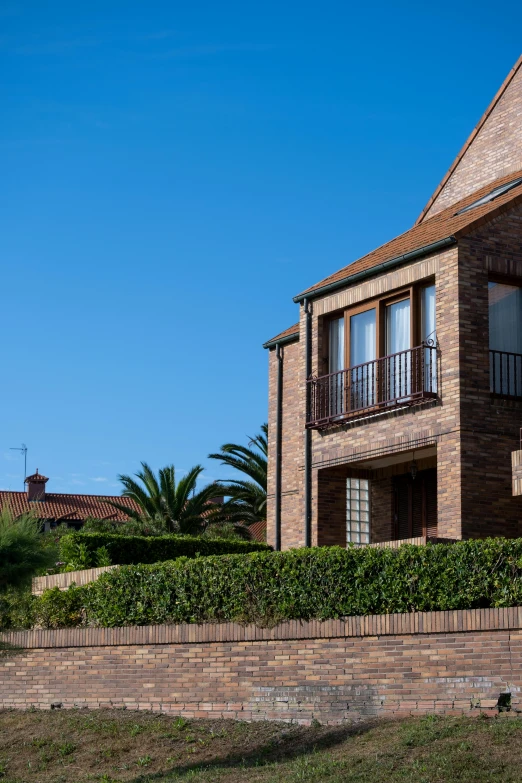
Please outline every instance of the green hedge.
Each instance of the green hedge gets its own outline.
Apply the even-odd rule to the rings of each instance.
[[[60,540],[60,559],[64,562],[86,568],[110,563],[121,565],[162,562],[182,557],[194,558],[198,556],[233,554],[243,554],[251,552],[264,552],[272,550],[266,544],[255,541],[213,539],[184,535],[174,535],[147,537],[137,536],[126,536],[108,533],[90,533],[78,532],[63,536]],[[101,560],[101,554],[107,559]]]
[[[71,625],[81,615],[80,623],[111,627],[115,626],[208,621],[235,621],[271,625],[286,619],[324,619],[355,615],[522,605],[522,540],[489,539],[461,542],[451,545],[403,546],[396,550],[365,548],[320,548],[190,559],[185,558],[153,565],[127,566],[103,574],[94,584],[61,594],[48,592],[34,602],[33,615],[41,627],[56,627],[61,623]],[[33,622],[29,616],[25,628]]]

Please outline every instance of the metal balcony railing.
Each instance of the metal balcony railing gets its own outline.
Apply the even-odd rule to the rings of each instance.
[[[367,416],[400,407],[411,406],[437,398],[440,384],[439,371],[439,352],[437,346],[428,341],[419,346],[321,377],[311,377],[308,381],[308,394],[307,427],[321,429],[343,421]]]
[[[514,353],[496,350],[490,350],[490,390],[492,393],[515,398],[522,398],[522,355]]]

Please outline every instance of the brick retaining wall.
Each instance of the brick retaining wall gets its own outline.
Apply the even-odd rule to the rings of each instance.
[[[1,634],[1,639],[26,648],[24,652],[0,662],[0,707],[122,707],[163,711],[190,717],[228,717],[246,720],[265,719],[310,722],[313,718],[330,723],[359,720],[369,716],[391,716],[405,713],[495,711],[500,693],[511,692],[513,708],[522,708],[522,608],[514,608],[359,617],[328,621],[288,622],[269,630],[235,624],[158,626],[133,628],[44,630]]]

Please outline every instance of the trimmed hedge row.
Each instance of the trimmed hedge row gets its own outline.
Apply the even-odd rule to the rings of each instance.
[[[36,623],[42,627],[89,624],[109,627],[168,623],[238,621],[269,625],[288,619],[325,619],[343,616],[522,605],[522,540],[489,539],[427,546],[404,545],[398,549],[348,548],[320,548],[190,559],[185,558],[153,565],[127,566],[103,574],[94,584],[60,593],[48,591],[39,599],[33,599],[32,618],[28,616],[24,627]]]
[[[60,559],[66,563],[75,563],[80,559],[87,563],[82,567],[87,567],[108,564],[99,562],[100,551],[106,551],[110,563],[120,565],[161,562],[175,559],[179,557],[194,558],[198,556],[204,556],[272,551],[270,547],[262,542],[220,539],[210,539],[186,535],[172,535],[148,537],[136,536],[126,536],[108,533],[75,532],[64,536],[60,539]]]

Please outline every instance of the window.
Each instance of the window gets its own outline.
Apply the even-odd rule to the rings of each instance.
[[[424,381],[427,391],[436,392],[437,370],[435,355],[436,342],[435,285],[431,284],[407,289],[400,293],[345,310],[342,315],[327,321],[327,327],[323,358],[324,374],[342,373],[333,381],[335,401],[333,412],[339,407],[337,403],[342,397],[341,408],[354,409],[378,404],[385,396],[388,401],[407,399],[423,385],[421,367],[425,366]],[[422,352],[420,346],[423,341],[430,346]],[[417,347],[418,356],[411,350]]]
[[[458,215],[462,214],[474,208],[491,201],[507,192],[522,183],[522,178],[518,178],[494,189],[489,193],[471,204],[454,214]]]
[[[394,406],[409,406],[437,396],[437,350],[435,330],[435,284],[406,287],[401,291],[348,308],[325,320],[322,335],[322,371],[318,377],[310,377],[306,427],[321,428],[346,417],[364,417]],[[426,338],[427,346],[420,344]]]
[[[387,384],[390,394],[390,400],[396,400],[408,396],[411,391],[411,356],[408,350],[411,346],[411,336],[410,297],[386,305],[385,336],[386,354],[390,359],[386,367],[389,377]]]
[[[522,288],[517,286],[494,282],[490,282],[488,287],[489,301],[489,337],[490,359],[490,383],[491,391],[500,394],[522,397]]]
[[[352,369],[350,375],[350,408],[368,407],[376,403],[375,374],[371,363],[375,361],[377,352],[376,333],[376,309],[372,308],[350,316],[349,323],[350,338],[349,343],[349,365]]]
[[[436,335],[435,306],[435,284],[424,286],[421,290],[420,302],[421,308],[421,342],[436,346]],[[424,352],[425,376],[424,381],[426,390],[432,392],[437,392],[437,362],[435,352],[429,348],[425,348]]]
[[[344,343],[344,317],[330,320],[329,339],[330,348],[329,353],[329,363],[328,372],[333,374],[345,368]]]
[[[365,479],[359,479],[347,478],[347,504],[346,508],[347,532],[346,537],[347,543],[364,544],[370,544],[370,511],[369,488],[369,481]]]
[[[341,414],[344,408],[344,399],[345,377],[343,372],[345,365],[344,317],[331,320],[329,326],[329,342],[328,373],[332,375],[332,381],[330,385],[330,397],[329,406],[332,414]]]

